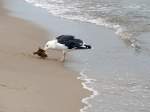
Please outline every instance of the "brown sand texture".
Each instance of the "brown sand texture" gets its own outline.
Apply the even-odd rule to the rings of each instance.
[[[39,26],[27,21],[14,17],[8,16],[9,11],[6,11],[2,6],[2,2],[0,2],[0,112],[78,112],[82,106],[81,100],[87,93],[87,91],[83,90],[80,81],[76,79],[77,75],[70,71],[65,69],[62,62],[57,61],[48,59],[44,60],[37,57],[32,54],[39,46],[44,44],[47,40],[48,32],[40,28]]]

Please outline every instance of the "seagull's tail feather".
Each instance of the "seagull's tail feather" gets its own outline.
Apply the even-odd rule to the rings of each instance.
[[[85,43],[84,47],[85,45],[85,49],[91,49],[92,48],[91,45],[86,45]]]
[[[85,45],[83,45],[75,48],[78,49],[91,49],[92,48],[91,45],[84,44]]]

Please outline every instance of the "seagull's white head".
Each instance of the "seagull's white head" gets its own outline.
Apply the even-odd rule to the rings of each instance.
[[[45,51],[49,49],[49,45],[46,43],[44,47],[44,49]]]
[[[55,41],[53,40],[51,41],[49,41],[45,44],[44,49],[45,51],[49,49],[53,49],[55,46]]]

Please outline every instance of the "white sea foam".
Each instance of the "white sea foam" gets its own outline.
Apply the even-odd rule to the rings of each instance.
[[[92,94],[88,97],[86,97],[82,99],[82,103],[86,104],[86,106],[84,106],[81,110],[80,108],[80,112],[86,112],[87,110],[88,109],[92,107],[92,105],[88,102],[89,100],[94,98],[94,97],[98,95],[98,91],[96,91],[93,87],[89,87],[88,85],[93,83],[97,80],[93,79],[89,79],[85,73],[83,72],[81,72],[80,75],[81,76],[77,78],[80,79],[82,82],[83,80],[82,84],[83,88],[88,90],[92,92]]]
[[[99,17],[99,18],[94,19],[89,16],[87,16],[79,14],[66,14],[66,13],[71,11],[73,12],[80,13],[80,9],[77,9],[79,8],[74,6],[78,5],[80,4],[75,4],[72,6],[67,6],[67,7],[64,5],[60,5],[64,3],[64,1],[62,0],[50,0],[51,2],[55,2],[55,4],[54,4],[49,3],[48,5],[47,1],[43,0],[42,1],[41,3],[40,0],[25,0],[25,1],[33,4],[34,6],[43,8],[45,9],[50,13],[56,16],[57,16],[68,19],[73,20],[77,20],[79,21],[92,23],[97,25],[104,26],[108,28],[113,29],[115,30],[116,34],[123,38],[125,38],[123,37],[127,38],[127,35],[129,39],[129,35],[125,34],[123,28],[118,24],[111,23],[107,21],[103,18]],[[107,8],[106,7],[102,7],[97,10],[107,11],[106,10]],[[94,10],[94,6],[93,9],[91,6],[92,10]],[[107,10],[110,11],[112,10]]]
[[[77,20],[79,21],[92,23],[97,25],[104,26],[111,29],[115,30],[116,35],[117,35],[123,39],[129,39],[133,40],[132,38],[134,35],[135,34],[140,31],[139,27],[140,28],[142,29],[141,31],[143,32],[143,29],[146,29],[146,32],[148,28],[145,26],[145,18],[143,20],[143,17],[145,17],[145,12],[146,13],[150,13],[147,11],[150,11],[147,4],[140,4],[137,2],[138,3],[125,4],[129,2],[123,2],[124,5],[121,4],[115,1],[110,2],[105,0],[92,2],[90,0],[89,2],[83,1],[84,2],[76,0],[78,1],[73,2],[69,0],[25,0],[26,2],[31,3],[34,5],[34,6],[43,8],[47,10],[50,14],[60,17],[72,20]],[[136,25],[137,22],[134,23],[136,24],[130,25],[130,19],[132,19],[136,21],[136,16],[141,17],[139,21],[144,24],[143,26],[140,26]],[[136,46],[135,43],[131,43],[130,47]],[[133,11],[141,13],[140,16],[136,13],[133,13]],[[115,20],[116,18],[115,22],[113,17],[116,17]],[[135,29],[134,32],[132,29]],[[149,17],[148,19],[147,21],[149,21]],[[119,21],[116,22],[116,19],[117,20]],[[118,15],[119,18],[117,18]],[[148,32],[150,30],[149,28]],[[93,3],[95,4],[90,4]],[[121,24],[124,23],[126,24]],[[130,28],[131,27],[132,27],[134,28]],[[130,14],[131,12],[131,16]]]

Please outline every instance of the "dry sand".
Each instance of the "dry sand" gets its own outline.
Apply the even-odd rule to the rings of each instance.
[[[78,112],[82,106],[81,99],[87,95],[88,91],[82,89],[81,82],[76,79],[76,74],[64,68],[63,63],[53,60],[49,59],[45,60],[39,58],[32,55],[33,51],[37,50],[38,46],[44,44],[47,40],[48,32],[43,30],[39,26],[27,21],[17,18],[6,15],[9,12],[2,8],[2,2],[0,2],[0,112]]]

